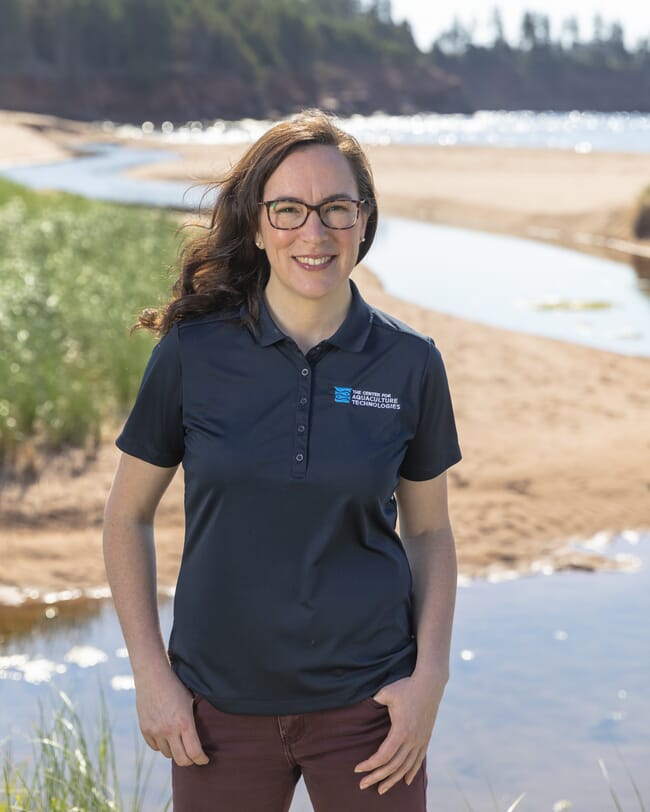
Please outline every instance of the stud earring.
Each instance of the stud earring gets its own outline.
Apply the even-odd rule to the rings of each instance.
[[[362,236],[360,241],[361,243],[365,242],[366,238],[365,236],[366,235]]]

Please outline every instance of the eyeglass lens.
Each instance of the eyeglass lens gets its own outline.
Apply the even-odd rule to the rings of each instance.
[[[311,210],[317,210],[322,223],[328,227],[338,229],[350,228],[355,225],[358,215],[358,209],[359,205],[357,201],[343,199],[324,202],[317,207],[312,207],[298,201],[282,200],[273,201],[267,208],[270,222],[273,227],[281,229],[291,229],[300,227],[305,223]]]

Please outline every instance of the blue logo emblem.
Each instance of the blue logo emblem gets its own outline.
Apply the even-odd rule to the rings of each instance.
[[[335,386],[335,403],[351,403],[352,388]]]

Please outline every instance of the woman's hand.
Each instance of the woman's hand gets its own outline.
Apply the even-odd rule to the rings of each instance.
[[[170,668],[167,666],[153,675],[149,675],[136,681],[136,703],[141,732],[148,745],[154,750],[159,751],[167,758],[172,758],[178,766],[202,765],[207,764],[209,760],[201,745],[194,720],[192,695]]]
[[[380,782],[377,790],[382,795],[403,778],[408,785],[412,782],[424,759],[446,682],[446,677],[423,680],[411,676],[385,686],[372,698],[376,701],[387,706],[391,722],[390,731],[378,749],[372,756],[355,767],[355,772],[367,772],[360,783],[360,788],[365,789]]]
[[[166,468],[153,465],[136,457],[122,453],[106,507],[104,525],[104,553],[107,574],[128,650],[136,686],[136,704],[141,730],[147,744],[181,766],[209,763],[200,743],[194,720],[192,696],[171,669],[162,637],[158,617],[153,526],[155,511],[164,492],[173,478],[176,467]]]
[[[355,766],[355,772],[369,773],[359,782],[362,789],[378,784],[379,794],[384,793],[401,780],[411,783],[423,762],[449,674],[449,658],[451,630],[457,583],[457,570],[454,540],[448,517],[446,476],[444,472],[431,480],[421,481],[401,480],[396,492],[400,522],[400,533],[413,578],[414,612],[413,620],[417,636],[417,658],[415,670],[411,676],[385,686],[374,695],[375,700],[387,706],[391,722],[389,733],[373,756]]]

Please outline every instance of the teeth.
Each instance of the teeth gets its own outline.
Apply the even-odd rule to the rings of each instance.
[[[295,257],[300,263],[309,265],[313,266],[317,266],[325,264],[331,260],[332,256],[327,256],[323,257],[316,258],[308,257]]]

